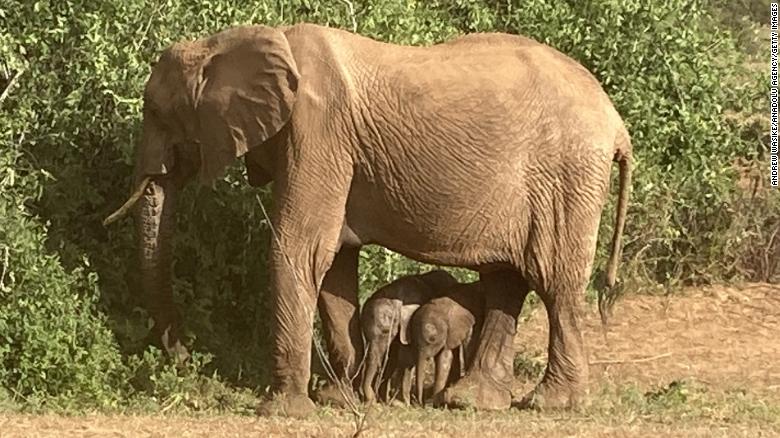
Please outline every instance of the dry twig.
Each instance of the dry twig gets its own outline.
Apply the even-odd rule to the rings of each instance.
[[[670,352],[657,355],[648,357],[632,359],[612,359],[598,360],[589,362],[590,365],[603,365],[614,364],[635,363],[639,363],[648,362],[668,357],[673,354]]]
[[[3,248],[3,253],[2,270],[0,273],[0,292],[5,292],[5,283],[4,283],[9,264],[9,249],[6,245]]]
[[[357,22],[355,16],[355,12],[353,3],[349,0],[340,0],[347,5],[351,21],[352,27],[352,31],[355,32],[357,31]]]
[[[24,72],[24,70],[19,70],[13,75],[5,88],[0,95],[0,105],[6,99],[12,89],[15,85],[18,79]]]

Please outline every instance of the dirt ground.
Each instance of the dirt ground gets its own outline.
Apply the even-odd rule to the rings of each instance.
[[[712,287],[687,290],[669,297],[641,295],[627,297],[617,303],[605,335],[595,305],[589,309],[584,334],[589,350],[592,391],[605,382],[634,383],[643,388],[652,388],[683,380],[700,382],[712,390],[729,391],[747,390],[780,401],[780,287],[766,284],[751,284],[740,287]],[[547,323],[544,308],[538,305],[519,326],[516,348],[542,363],[546,362]],[[518,385],[518,390],[529,389],[534,385],[532,381],[530,386]]]
[[[371,407],[361,436],[479,436],[600,437],[780,437],[780,286],[754,284],[741,287],[716,287],[688,290],[673,296],[628,296],[618,303],[605,336],[595,309],[588,310],[585,332],[591,365],[591,405],[576,411],[542,413],[516,410],[492,413],[427,409]],[[314,418],[302,421],[234,415],[170,416],[95,415],[66,417],[51,415],[0,415],[0,437],[192,437],[351,436],[356,429],[353,415],[323,407]],[[518,397],[531,388],[546,356],[546,317],[543,308],[537,306],[520,323],[516,345],[522,357],[515,392]]]

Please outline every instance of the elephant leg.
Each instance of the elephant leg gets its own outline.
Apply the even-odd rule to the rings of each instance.
[[[445,348],[435,357],[435,373],[434,384],[432,392],[432,397],[435,406],[441,404],[442,398],[442,393],[444,390],[450,373],[453,368],[452,366],[453,360],[453,351]]]
[[[472,339],[474,331],[474,326],[468,332],[465,339],[462,344],[457,347],[457,354],[453,358],[453,364],[448,378],[447,385],[450,386],[459,380],[465,373],[468,365],[468,361],[472,355],[467,350],[473,344]]]
[[[379,392],[382,396],[382,401],[389,404],[393,397],[392,390],[392,386],[389,379],[383,379],[379,386]]]
[[[364,365],[364,370],[362,384],[362,389],[363,395],[366,401],[371,402],[375,401],[376,395],[374,388],[374,384],[380,365],[380,360],[379,355],[377,352],[378,346],[376,340],[368,342],[369,347],[366,355],[366,359]]]
[[[413,367],[405,366],[402,371],[401,381],[401,385],[402,399],[405,405],[410,405],[411,401],[412,377],[413,371]]]
[[[576,224],[585,226],[574,229],[562,227],[556,240],[556,256],[547,260],[547,268],[539,273],[543,281],[538,282],[536,292],[544,303],[548,318],[549,329],[548,350],[548,362],[543,379],[532,392],[519,401],[519,407],[543,408],[567,408],[577,406],[587,396],[588,365],[586,349],[582,333],[585,298],[585,290],[590,276],[595,255],[601,208],[595,208],[590,199],[575,197],[570,198],[569,216],[581,219]],[[589,187],[584,181],[579,187]],[[540,253],[549,254],[543,247]]]
[[[323,332],[327,347],[329,363],[334,373],[336,381],[331,381],[317,393],[317,398],[320,403],[344,406],[348,403],[344,396],[353,399],[353,390],[357,382],[355,378],[363,353],[363,343],[359,321],[358,300],[358,263],[359,247],[342,247],[325,276],[318,299],[318,307],[323,326]]]
[[[539,294],[543,301],[547,312],[549,325],[548,362],[543,379],[532,392],[525,396],[519,403],[519,407],[536,408],[568,408],[578,405],[587,393],[588,369],[587,356],[582,331],[582,302],[584,298],[584,290],[576,290],[576,292],[553,294],[545,291]]]
[[[386,381],[388,386],[390,395],[389,396],[391,403],[399,398],[403,401],[404,394],[402,393],[403,383],[403,367],[393,367],[390,372],[388,377]]]
[[[511,387],[513,376],[514,349],[513,344],[516,332],[517,319],[529,290],[527,283],[518,272],[510,270],[503,270],[479,274],[485,295],[485,319],[479,334],[479,341],[465,377],[444,391],[444,403],[454,407],[470,407],[495,410],[509,408],[511,404]]]
[[[394,369],[389,361],[387,367],[382,374],[380,381],[374,386],[378,388],[378,392],[382,397],[382,402],[389,403],[395,395],[393,392],[394,390],[393,386],[394,384],[392,380],[394,376]]]
[[[465,363],[465,355],[464,348],[466,348],[462,345],[457,347],[457,354],[453,355],[452,365],[449,374],[447,378],[447,386],[451,385],[458,381],[461,378],[464,371]]]
[[[261,405],[256,412],[261,415],[280,415],[292,417],[306,417],[316,408],[308,395],[314,315],[316,310],[318,291],[335,257],[344,212],[330,214],[324,209],[319,212],[315,222],[300,213],[307,204],[291,195],[277,195],[274,200],[276,206],[274,230],[270,254],[270,269],[273,323],[272,352],[273,365],[272,372],[272,397]],[[301,184],[291,184],[296,188],[305,186]],[[313,200],[308,205],[317,205]]]
[[[389,403],[398,397],[401,386],[402,370],[404,365],[403,347],[396,339],[388,342],[390,346],[383,352],[381,357],[382,371],[382,380],[381,384],[384,384],[385,396],[385,402]]]
[[[412,376],[415,363],[415,358],[414,349],[408,345],[398,345],[396,357],[396,365],[398,368],[399,377],[400,381],[398,386],[401,392],[401,398],[403,402],[407,406],[411,404]]]
[[[428,357],[424,351],[418,351],[416,364],[415,366],[416,374],[415,379],[415,383],[417,402],[420,406],[424,406],[424,393],[425,371]]]

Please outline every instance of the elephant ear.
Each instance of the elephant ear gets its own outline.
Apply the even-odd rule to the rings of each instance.
[[[221,175],[229,164],[252,149],[262,144],[279,132],[290,119],[298,90],[299,74],[288,42],[284,34],[275,29],[263,26],[233,28],[215,35],[205,41],[206,54],[200,67],[191,72],[188,86],[192,93],[197,120],[201,159],[200,176],[201,181],[209,181]]]
[[[410,337],[409,332],[409,328],[411,319],[413,314],[420,306],[419,304],[408,304],[401,306],[401,312],[399,324],[399,337],[402,345],[408,345]]]
[[[453,340],[458,339],[466,340],[470,338],[473,332],[473,328],[475,323],[475,318],[470,312],[456,311],[449,309],[447,316],[447,321],[449,328],[449,334],[448,338]],[[448,344],[445,348],[452,349],[457,348],[459,344]]]

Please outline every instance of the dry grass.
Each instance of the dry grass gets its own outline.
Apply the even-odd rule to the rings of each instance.
[[[360,436],[370,437],[505,436],[572,437],[780,437],[780,293],[778,286],[760,284],[743,287],[722,287],[690,290],[674,297],[652,296],[628,296],[618,304],[605,338],[595,308],[588,312],[585,328],[591,362],[610,362],[591,366],[591,405],[574,412],[535,412],[514,410],[493,413],[407,408],[374,407],[370,411],[367,430]],[[232,415],[101,415],[71,416],[0,414],[0,437],[141,437],[318,436],[351,436],[354,432],[353,418],[347,413],[322,407],[314,418],[303,420]],[[529,312],[520,326],[517,342],[519,353],[516,393],[518,397],[531,387],[545,359],[546,325],[544,310],[538,307]]]
[[[668,436],[691,437],[739,437],[780,436],[777,421],[771,424],[761,421],[677,417],[645,416],[621,412],[603,411],[595,415],[589,412],[549,414],[513,410],[508,412],[492,413],[457,412],[391,408],[380,408],[375,411],[369,427],[361,436],[370,437],[502,436],[571,437],[621,437]],[[255,436],[262,437],[285,436],[311,436],[324,437],[351,436],[354,431],[351,418],[345,414],[322,410],[317,417],[301,421],[277,418],[269,419],[232,415],[199,417],[175,416],[86,416],[78,417],[14,415],[0,418],[0,437],[207,437]]]

